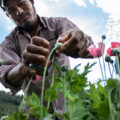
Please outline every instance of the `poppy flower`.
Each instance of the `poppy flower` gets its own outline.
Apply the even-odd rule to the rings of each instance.
[[[90,53],[93,57],[101,57],[104,53],[105,48],[105,44],[101,42],[98,43],[98,48],[95,48],[97,47],[93,44],[88,47],[88,49]]]
[[[120,43],[116,42],[111,42],[111,47],[114,48],[120,47]]]
[[[114,56],[113,51],[114,48],[119,48],[120,47],[120,43],[116,42],[111,42],[111,48],[110,46],[107,50],[107,54],[111,56]]]
[[[107,49],[107,55],[114,56],[112,50],[111,46],[110,48]]]

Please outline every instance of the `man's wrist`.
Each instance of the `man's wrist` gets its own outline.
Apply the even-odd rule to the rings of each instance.
[[[24,64],[20,63],[12,69],[7,73],[7,80],[6,81],[10,84],[16,87],[18,87],[22,85],[25,78],[25,74],[23,71],[22,73],[23,65]]]

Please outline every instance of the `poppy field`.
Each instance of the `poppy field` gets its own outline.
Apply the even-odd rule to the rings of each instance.
[[[91,68],[97,63],[87,63],[82,73],[80,73],[80,68],[82,64],[80,64],[74,67],[74,69],[70,70],[65,66],[60,67],[56,64],[54,63],[53,65],[55,69],[56,69],[58,74],[57,75],[53,72],[53,76],[50,76],[51,82],[50,88],[45,91],[44,90],[45,76],[48,62],[50,58],[50,55],[47,62],[45,68],[43,75],[43,82],[42,87],[41,98],[40,100],[34,92],[30,97],[26,97],[26,93],[32,79],[30,81],[26,89],[24,97],[19,108],[17,112],[14,113],[10,116],[2,116],[4,117],[0,119],[2,120],[28,120],[30,115],[34,116],[36,119],[41,120],[55,120],[57,116],[60,120],[120,120],[120,74],[119,65],[120,47],[120,43],[115,42],[111,42],[111,46],[108,48],[106,54],[105,51],[105,46],[103,42],[106,36],[102,36],[102,42],[98,43],[98,47],[94,46],[96,45],[91,45],[88,49],[92,56],[99,59],[98,60],[100,65],[101,73],[101,79],[97,80],[96,83],[92,83],[88,80],[87,76],[91,71],[92,73]],[[61,115],[55,108],[53,113],[49,113],[50,104],[58,98],[59,94],[62,94],[64,97],[64,111]],[[105,72],[105,64],[101,65],[101,60],[102,58],[102,62],[107,62],[108,64],[108,70],[110,74],[109,78],[106,77]],[[23,111],[23,106],[25,105],[30,107],[29,112],[25,113]],[[47,102],[47,106],[43,106],[43,100],[44,98]],[[60,46],[53,49],[52,53],[55,49],[59,49]],[[113,77],[113,72],[117,76]],[[115,58],[114,60],[111,58]],[[105,57],[103,55],[104,53]]]

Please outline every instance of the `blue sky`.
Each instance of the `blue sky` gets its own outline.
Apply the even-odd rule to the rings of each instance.
[[[66,0],[66,2],[62,0],[60,0],[56,2],[56,1],[53,0],[53,1],[52,0],[50,1],[50,0],[46,0],[43,2],[42,0],[39,0],[39,1],[42,1],[42,3],[44,7],[46,6],[47,7],[49,12],[47,13],[47,11],[46,10],[47,10],[47,9],[45,10],[46,11],[46,13],[44,14],[44,11],[42,11],[42,9],[40,10],[40,13],[39,13],[39,11],[38,11],[39,14],[43,16],[44,15],[44,16],[64,16],[64,17],[67,17],[70,18],[71,20],[73,19],[73,22],[75,19],[78,19],[79,20],[80,19],[80,20],[83,20],[83,21],[86,20],[86,22],[89,21],[89,23],[91,23],[92,24],[92,26],[93,27],[92,30],[95,30],[96,33],[98,34],[102,34],[103,31],[105,31],[106,28],[105,28],[105,26],[107,22],[107,19],[108,19],[108,15],[104,13],[101,8],[96,7],[95,5],[93,5],[90,2],[88,2],[85,0],[86,4],[87,7],[84,7],[84,6],[79,6],[79,5],[77,5],[76,3],[71,0]],[[7,18],[1,10],[0,14],[2,14],[2,17],[0,18],[0,27],[1,29],[0,29],[0,42],[3,40],[6,35],[9,33],[10,33],[11,29],[13,28],[13,25],[12,22],[11,22],[10,21],[8,22],[8,20]],[[36,5],[38,1],[36,1]],[[73,23],[78,24],[76,22]],[[41,12],[42,14],[40,14]],[[98,21],[100,22],[98,23]],[[96,28],[94,28],[96,26]],[[8,27],[8,26],[10,26]],[[79,27],[81,27],[79,26]],[[65,3],[64,2],[65,2]],[[39,3],[40,4],[40,3]],[[44,3],[44,4],[43,3]],[[41,5],[42,6],[42,5]],[[39,9],[39,8],[38,8]],[[50,11],[49,10],[50,10]],[[1,12],[2,12],[2,13]],[[50,13],[51,12],[51,13]],[[50,13],[50,14],[49,14]],[[87,24],[88,24],[88,23]],[[96,30],[97,29],[97,30]]]
[[[109,47],[110,41],[119,41],[120,32],[119,31],[120,25],[119,0],[35,0],[35,5],[37,12],[40,16],[46,16],[48,17],[53,16],[66,17],[70,19],[72,21],[82,30],[87,34],[91,36],[95,44],[97,45],[98,42],[101,41],[101,36],[102,34],[106,34],[107,36],[107,38],[105,42],[107,47],[108,45]],[[15,26],[12,21],[7,18],[4,12],[0,9],[0,42],[2,42],[3,41],[5,36],[8,35]],[[88,62],[98,62],[98,60],[96,59],[92,60],[80,59],[74,59],[70,58],[72,66],[73,68],[76,64],[81,63],[82,63],[82,68]],[[94,76],[94,80],[93,81],[99,79],[97,78],[101,78],[101,74],[99,69],[99,65],[98,64],[92,69],[96,69],[98,70],[98,74],[96,77],[95,74],[96,71],[92,70],[94,71],[88,75],[89,79]],[[5,89],[2,87],[1,85],[1,89]]]

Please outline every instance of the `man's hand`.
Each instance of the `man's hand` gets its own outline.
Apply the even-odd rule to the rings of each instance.
[[[21,62],[22,63],[20,63],[8,72],[7,77],[7,82],[17,87],[17,86],[21,86],[23,82],[26,78],[27,77],[29,77],[30,78],[35,76],[36,72],[36,70],[32,68],[29,67],[29,63],[37,64],[41,64],[45,62],[46,62],[47,58],[49,54],[49,42],[46,40],[42,38],[36,36],[34,37],[33,37],[31,42],[27,47],[23,54],[23,58]]]
[[[32,40],[31,44],[28,45],[25,52],[23,53],[23,57],[25,61],[30,62],[35,64],[39,64],[44,63],[47,59],[49,54],[49,50],[50,48],[49,43],[46,39],[35,36],[35,37],[32,38]]]
[[[60,36],[57,41],[63,43],[63,44],[60,49],[60,52],[72,57],[77,58],[77,57],[88,58],[92,57],[87,49],[92,43],[92,42],[91,38],[85,35],[82,31],[78,30],[74,30],[74,31],[67,32],[61,35]]]
[[[35,36],[35,37],[32,38],[32,40],[31,44],[28,45],[24,53],[23,52],[23,57],[24,61],[28,64],[30,63],[34,64],[38,64],[42,65],[46,63],[49,53],[50,46],[48,41],[46,39]]]

